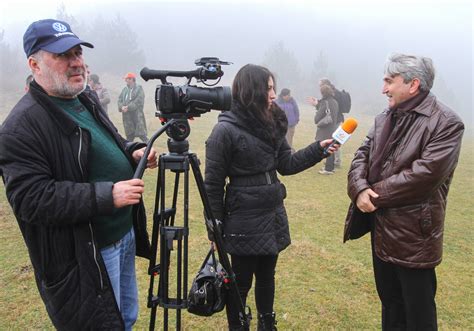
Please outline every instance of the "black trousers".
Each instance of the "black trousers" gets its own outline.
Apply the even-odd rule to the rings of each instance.
[[[382,304],[382,330],[437,330],[437,319],[435,297],[437,285],[435,268],[423,269],[408,268],[386,262],[378,258],[372,247],[373,264],[376,286],[378,294]]]
[[[231,255],[231,260],[232,268],[236,276],[239,292],[245,306],[248,293],[252,286],[253,275],[255,275],[255,298],[257,310],[259,314],[269,313],[273,312],[273,308],[275,289],[275,271],[278,255],[262,256],[241,256]],[[228,322],[231,328],[240,326],[239,313],[239,308],[234,297],[230,296],[227,297],[226,310]]]

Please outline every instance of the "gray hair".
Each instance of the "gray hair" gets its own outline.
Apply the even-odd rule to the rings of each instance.
[[[428,91],[432,88],[435,76],[435,71],[432,60],[429,58],[420,56],[401,54],[397,53],[390,55],[385,65],[385,74],[393,77],[399,75],[403,78],[404,82],[408,83],[416,78],[420,80],[420,91]]]
[[[29,56],[30,59],[30,57],[34,59],[38,62],[41,62],[43,60],[43,56],[45,52],[45,51],[40,49]],[[35,74],[33,70],[31,70],[33,76],[35,76]]]
[[[30,57],[34,58],[36,60],[40,60],[42,59],[45,52],[45,51],[41,49],[33,53],[28,57]]]

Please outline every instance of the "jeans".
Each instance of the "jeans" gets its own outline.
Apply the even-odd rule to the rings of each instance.
[[[138,295],[135,268],[135,237],[133,227],[122,239],[111,245],[101,249],[101,254],[104,261],[117,303],[124,321],[126,330],[131,330],[137,319],[138,313]]]

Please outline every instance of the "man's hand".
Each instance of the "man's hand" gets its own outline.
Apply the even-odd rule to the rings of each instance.
[[[373,189],[368,188],[359,193],[357,197],[356,204],[359,209],[360,210],[365,213],[369,213],[374,211],[378,208],[372,204],[370,197],[375,198],[379,197],[379,195],[372,190]]]
[[[148,168],[152,169],[157,167],[157,154],[155,149],[151,148],[150,152],[147,158],[147,168]],[[144,154],[146,146],[142,148],[134,151],[132,154],[133,159],[138,163]]]
[[[122,106],[121,110],[123,111],[121,112],[125,112],[124,113],[128,111],[128,106]]]
[[[306,99],[307,103],[308,103],[313,106],[316,107],[318,103],[318,100],[314,97],[310,96],[312,97],[307,97]]]
[[[122,181],[118,182],[113,185],[112,191],[114,206],[116,208],[120,208],[125,206],[132,205],[139,203],[141,196],[144,191],[144,181],[140,179],[130,179],[132,180]]]
[[[327,149],[328,154],[332,154],[338,150],[340,146],[338,143],[335,143],[334,145],[328,148],[328,151]],[[323,149],[324,149],[333,142],[333,139],[325,139],[327,140],[320,141],[320,144]]]

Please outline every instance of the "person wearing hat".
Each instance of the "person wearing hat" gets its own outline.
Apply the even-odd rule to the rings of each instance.
[[[30,255],[38,289],[54,327],[60,330],[91,329],[131,329],[137,317],[138,303],[135,270],[135,254],[146,257],[150,256],[150,247],[146,230],[146,221],[141,196],[144,190],[144,182],[140,179],[132,179],[136,165],[144,153],[145,144],[128,142],[120,136],[100,105],[84,91],[86,86],[86,73],[82,45],[93,49],[93,45],[78,38],[67,23],[52,18],[33,22],[24,33],[23,45],[33,77],[28,93],[22,97],[9,114],[0,130],[0,170],[5,186],[6,195],[15,215]],[[156,150],[148,155],[148,168],[156,167]]]
[[[108,105],[111,101],[109,93],[107,89],[103,87],[101,83],[100,84],[99,76],[96,74],[91,74],[89,77],[89,83],[92,90],[96,92],[99,99],[101,105],[107,114],[108,112]]]
[[[129,72],[124,77],[126,84],[118,98],[118,109],[122,114],[123,123],[127,140],[133,141],[136,136],[144,142],[148,142],[145,117],[143,112],[145,95],[142,87],[136,83],[136,74]]]

